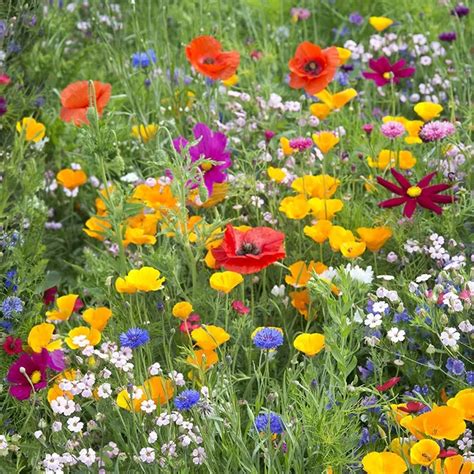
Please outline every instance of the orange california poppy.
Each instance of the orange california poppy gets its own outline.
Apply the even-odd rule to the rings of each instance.
[[[326,88],[335,76],[337,68],[340,64],[340,58],[336,47],[322,49],[318,46],[310,42],[306,41],[301,43],[297,48],[294,57],[290,59],[288,64],[290,71],[290,87],[297,89],[302,88],[309,94],[314,95]]]
[[[193,67],[200,73],[214,80],[224,80],[228,79],[234,75],[240,63],[240,54],[236,51],[230,51],[226,52],[222,51],[220,42],[211,36],[200,36],[193,39],[186,47],[186,57]]]
[[[62,90],[60,95],[62,107],[60,113],[61,120],[72,123],[77,126],[88,123],[87,115],[87,111],[91,104],[89,104],[89,81],[79,81],[69,84],[66,88]],[[94,85],[98,115],[101,116],[104,109],[110,99],[112,87],[111,84],[94,81]]]

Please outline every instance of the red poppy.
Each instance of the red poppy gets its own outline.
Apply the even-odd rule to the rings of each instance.
[[[391,168],[391,172],[394,177],[400,186],[399,186],[380,177],[377,177],[377,182],[400,197],[389,199],[379,203],[379,207],[385,208],[389,208],[405,204],[403,215],[410,219],[415,211],[417,204],[438,214],[442,214],[442,208],[436,203],[451,203],[455,200],[453,196],[441,195],[439,193],[450,188],[450,184],[439,184],[428,186],[431,181],[436,174],[436,172],[424,176],[416,185],[412,185],[404,176],[393,168]]]
[[[322,49],[318,46],[310,42],[306,41],[301,43],[297,48],[294,57],[290,59],[288,64],[290,71],[290,87],[297,89],[302,88],[309,94],[314,95],[326,88],[335,76],[337,68],[340,64],[340,58],[337,48],[333,47]]]
[[[83,124],[88,124],[87,113],[88,108],[92,105],[89,101],[89,81],[78,81],[68,85],[60,94],[62,107],[60,113],[61,120],[68,122],[73,122],[74,125],[79,126]],[[97,81],[93,81],[95,92],[97,111],[100,117],[105,107],[110,99],[112,87],[110,84]]]
[[[234,271],[243,274],[249,274],[258,272],[278,260],[283,259],[286,255],[283,245],[285,235],[268,227],[257,227],[242,231],[228,225],[224,234],[223,240],[220,246],[211,250],[217,264],[227,270]]]
[[[409,401],[406,405],[406,407],[398,407],[399,410],[409,414],[414,413],[416,413],[425,408],[426,408],[426,405],[420,402],[416,401]]]
[[[377,385],[375,388],[380,392],[384,392],[388,390],[397,384],[401,379],[401,377],[393,377],[386,382],[380,385]]]
[[[186,56],[188,60],[195,69],[202,74],[214,80],[224,80],[228,79],[235,74],[240,62],[240,54],[236,51],[231,51],[225,52],[221,50],[221,43],[212,36],[200,36],[193,39],[186,47]]]
[[[18,354],[22,352],[22,342],[21,338],[16,338],[10,335],[6,339],[3,345],[3,348],[6,354],[11,355],[13,355]]]

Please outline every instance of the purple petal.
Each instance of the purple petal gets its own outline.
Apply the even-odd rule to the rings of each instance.
[[[9,391],[11,395],[19,400],[25,400],[29,398],[31,393],[32,388],[31,387],[25,379],[26,385],[14,385],[10,387]]]
[[[50,352],[49,355],[48,367],[55,371],[59,372],[64,370],[66,366],[65,360],[64,358],[64,354],[62,350],[57,350]]]

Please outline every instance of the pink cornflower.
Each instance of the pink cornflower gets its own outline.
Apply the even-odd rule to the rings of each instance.
[[[419,138],[424,142],[428,142],[439,141],[455,133],[455,126],[451,122],[438,120],[436,121],[429,122],[423,125],[419,133]]]
[[[303,151],[309,148],[313,145],[313,141],[309,138],[300,137],[293,139],[292,138],[289,142],[290,147],[299,151]]]
[[[309,10],[305,8],[296,7],[291,9],[291,17],[296,20],[307,20],[310,16],[311,14]]]
[[[242,301],[238,300],[236,300],[232,302],[232,308],[238,313],[242,315],[245,315],[249,313],[250,312],[250,308],[246,306],[245,305]]]
[[[197,329],[201,326],[200,321],[200,316],[196,313],[192,313],[186,320],[182,322],[179,328],[181,332],[188,333],[189,333],[195,329]]]
[[[404,134],[405,130],[404,126],[400,123],[395,121],[388,121],[381,126],[381,131],[383,135],[390,139],[394,139]]]

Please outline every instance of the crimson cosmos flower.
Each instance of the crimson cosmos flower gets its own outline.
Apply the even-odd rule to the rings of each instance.
[[[375,388],[380,392],[384,392],[388,390],[397,384],[401,379],[401,377],[393,377],[386,382],[380,385],[377,385]]]
[[[372,59],[369,62],[369,66],[375,72],[362,72],[363,77],[367,79],[373,80],[378,87],[381,87],[393,81],[393,83],[398,83],[402,77],[403,78],[411,77],[415,72],[415,67],[405,67],[406,62],[403,58],[393,64],[391,64],[387,57],[382,57],[376,60]]]
[[[278,260],[283,259],[286,255],[283,245],[285,235],[268,227],[257,227],[242,231],[228,225],[224,234],[223,240],[220,246],[212,250],[212,252],[217,264],[227,270],[237,272],[243,274],[249,274],[258,272]]]
[[[399,410],[409,414],[414,413],[416,413],[425,408],[426,408],[426,405],[420,402],[416,401],[409,401],[406,405],[406,407],[398,407]]]
[[[390,208],[405,204],[403,215],[410,219],[415,211],[417,204],[438,214],[442,214],[442,208],[436,203],[451,203],[455,200],[453,196],[441,195],[439,193],[450,188],[450,184],[437,184],[428,186],[431,181],[436,174],[436,172],[431,173],[423,177],[416,185],[412,185],[404,176],[393,168],[391,168],[391,172],[394,177],[400,186],[395,184],[380,177],[377,178],[378,183],[387,189],[400,196],[380,202],[378,205],[383,208]]]

